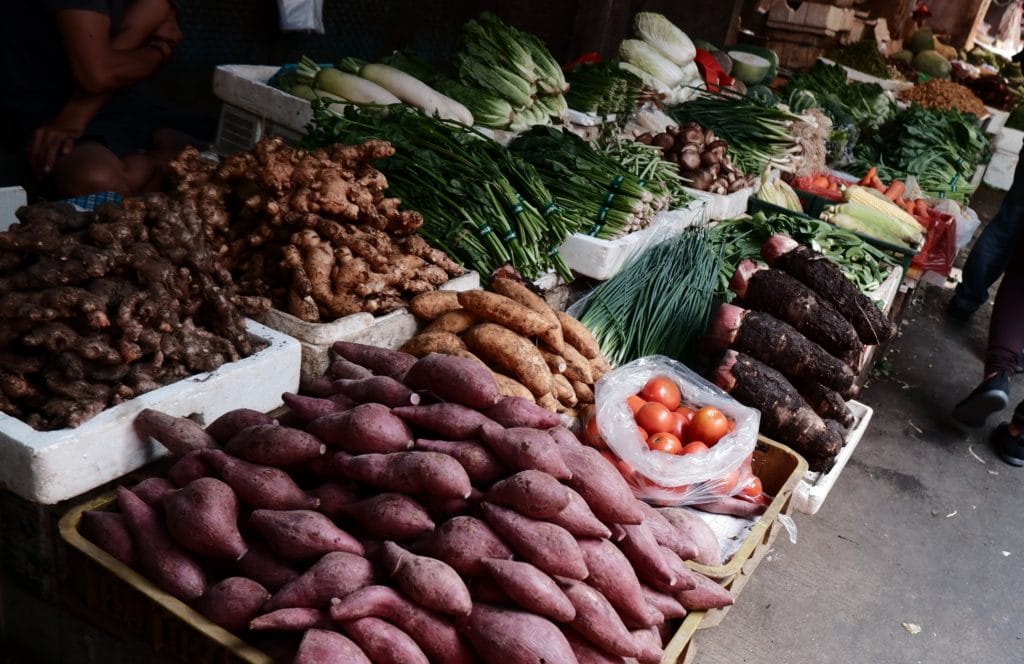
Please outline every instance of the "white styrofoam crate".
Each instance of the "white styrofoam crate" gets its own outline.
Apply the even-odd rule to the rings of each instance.
[[[855,418],[855,424],[849,431],[843,448],[837,457],[833,468],[826,473],[808,471],[793,491],[793,507],[802,513],[812,515],[818,511],[832,489],[867,429],[873,414],[873,409],[859,402],[852,400],[847,403]]]
[[[27,203],[27,198],[25,189],[19,186],[0,187],[0,232],[7,230],[10,226],[18,221],[15,215],[16,211]]]
[[[707,219],[714,221],[731,219],[741,216],[746,213],[749,199],[754,193],[755,189],[752,185],[729,194],[713,194],[703,191],[686,187],[686,191],[696,198],[708,200]]]
[[[782,0],[776,0],[769,10],[767,21],[769,27],[832,36],[839,32],[846,32],[853,28],[855,20],[855,10],[848,8],[810,2],[800,3],[795,9]]]
[[[325,373],[330,363],[330,349],[335,341],[349,341],[395,349],[416,334],[419,324],[413,315],[404,307],[378,317],[368,313],[355,313],[328,323],[313,323],[304,321],[284,311],[272,309],[260,317],[261,322],[272,328],[297,339],[301,344],[301,380],[304,385]],[[474,271],[470,271],[441,285],[440,290],[464,291],[480,287],[480,275]]]
[[[666,238],[680,234],[685,228],[705,218],[710,201],[697,198],[690,202],[686,207],[676,210],[662,211],[656,215],[650,226],[641,230],[609,240],[601,239],[578,233],[571,236],[559,248],[559,252],[569,267],[575,272],[594,279],[605,280],[614,276],[633,255],[650,239],[657,234]]]
[[[104,411],[73,429],[38,431],[16,418],[0,413],[0,487],[31,501],[50,505],[74,497],[124,475],[165,455],[167,451],[154,441],[141,439],[133,427],[134,416],[147,407],[173,415],[193,417],[206,424],[232,409],[245,407],[266,412],[281,406],[283,392],[296,390],[299,382],[300,349],[298,341],[248,319],[247,330],[252,337],[268,342],[267,347],[248,357],[222,366],[212,372],[201,373],[149,392]]]
[[[993,150],[1001,150],[1015,154],[1019,154],[1024,144],[1024,131],[1014,129],[1004,126],[1000,132],[995,137],[993,141]]]
[[[986,133],[995,136],[1001,132],[1010,113],[993,107],[985,106],[986,110],[989,116],[987,121],[984,126]]]
[[[213,91],[215,96],[225,102],[249,112],[273,123],[300,133],[304,133],[304,127],[312,120],[312,107],[308,101],[268,85],[269,81],[279,68],[275,66],[253,65],[220,65],[215,68],[213,79]]]
[[[911,82],[894,79],[884,79],[873,76],[844,65],[847,74],[847,78],[854,81],[877,84],[885,90],[892,92],[896,92],[911,88],[915,85]],[[821,57],[817,60],[829,65],[833,65],[837,63],[827,58]]]
[[[991,187],[1004,191],[1008,190],[1012,184],[1019,157],[1018,153],[999,149],[994,152],[986,168],[983,181]]]
[[[599,126],[608,123],[616,122],[616,114],[610,114],[603,117],[593,113],[569,109],[563,118],[569,123],[586,127]]]

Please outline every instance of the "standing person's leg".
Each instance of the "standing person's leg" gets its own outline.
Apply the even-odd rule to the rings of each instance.
[[[97,142],[86,141],[78,144],[68,155],[60,158],[55,164],[52,175],[59,196],[70,198],[106,191],[113,191],[127,196],[133,192],[122,161],[116,154],[107,147]]]

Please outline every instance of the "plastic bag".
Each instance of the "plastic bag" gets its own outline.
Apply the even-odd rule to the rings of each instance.
[[[911,265],[924,271],[930,271],[948,277],[957,253],[956,241],[957,229],[956,219],[951,215],[931,209],[929,213],[928,233],[924,245],[919,253],[913,257]]]
[[[652,503],[675,506],[705,502],[741,491],[747,485],[739,478],[750,479],[750,462],[758,434],[760,415],[758,411],[743,405],[681,363],[663,356],[652,356],[638,359],[610,372],[597,383],[595,395],[597,430],[602,440],[622,463],[618,464],[637,497]],[[649,449],[627,404],[627,398],[639,392],[649,380],[656,376],[669,377],[680,388],[683,403],[694,407],[715,406],[734,422],[735,428],[706,451],[684,455],[673,455]]]
[[[323,0],[278,0],[279,18],[279,23],[281,31],[300,31],[321,34],[325,32],[323,20]]]

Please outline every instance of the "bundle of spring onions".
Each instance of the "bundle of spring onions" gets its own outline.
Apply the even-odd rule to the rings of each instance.
[[[578,111],[596,114],[600,116],[614,115],[624,121],[636,108],[643,89],[643,84],[639,77],[620,68],[617,59],[592,64],[582,63],[569,72],[566,78],[570,86],[566,99],[570,108]]]
[[[471,20],[465,24],[462,34],[462,45],[455,59],[460,81],[466,86],[481,89],[487,93],[504,99],[513,108],[513,116],[506,128],[519,131],[535,124],[551,124],[551,118],[561,116],[568,108],[564,95],[569,89],[560,67],[543,43],[536,37],[511,27],[492,14],[485,12],[476,20]],[[468,102],[458,96],[458,90],[451,90],[452,95],[469,106]]]
[[[314,102],[314,121],[305,143],[313,148],[339,143],[354,144],[373,138],[390,141],[396,149],[395,155],[376,164],[388,179],[389,193],[401,199],[403,205],[422,213],[426,222],[418,232],[433,245],[457,257],[485,276],[506,263],[511,264],[530,280],[553,268],[569,280],[572,274],[556,250],[577,228],[569,215],[564,215],[534,169],[507,149],[465,125],[428,116],[420,110],[409,106],[391,106],[386,111],[348,106],[341,113],[327,109],[325,103]]]
[[[674,209],[684,206],[693,199],[686,189],[686,183],[675,164],[664,159],[662,150],[656,145],[648,144],[616,135],[599,137],[596,145],[601,152],[614,160],[652,192],[656,201],[665,200],[666,206]]]
[[[727,143],[733,162],[745,173],[760,173],[767,165],[782,170],[791,170],[791,155],[798,153],[800,149],[791,129],[792,122],[801,121],[801,116],[777,107],[768,108],[744,97],[705,92],[669,110],[669,114],[681,125],[692,122],[711,130]]]
[[[546,126],[535,126],[509,143],[509,150],[533,166],[566,214],[581,223],[581,232],[606,240],[645,227],[657,211],[668,204],[668,196],[662,190],[660,198],[656,199],[655,193],[613,159],[597,151],[588,143],[574,134]]]
[[[702,227],[691,227],[678,236],[653,245],[632,259],[620,272],[597,288],[590,297],[580,320],[595,335],[605,356],[614,364],[619,365],[647,355],[664,355],[687,362],[693,359],[697,344],[706,326],[711,309],[721,261],[708,242],[707,231]]]

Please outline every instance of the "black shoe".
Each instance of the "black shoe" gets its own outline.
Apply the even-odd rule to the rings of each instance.
[[[999,457],[1008,464],[1018,467],[1024,467],[1024,439],[1020,436],[1014,436],[1010,434],[1007,423],[1002,423],[993,430],[990,438]]]
[[[974,309],[968,309],[958,305],[955,298],[950,300],[946,310],[947,316],[952,319],[961,322],[969,322],[975,311]]]
[[[966,398],[957,404],[952,411],[952,415],[956,420],[969,427],[982,427],[989,415],[1005,408],[1008,402],[1009,379],[1007,373],[1001,372],[990,378],[985,380]]]

